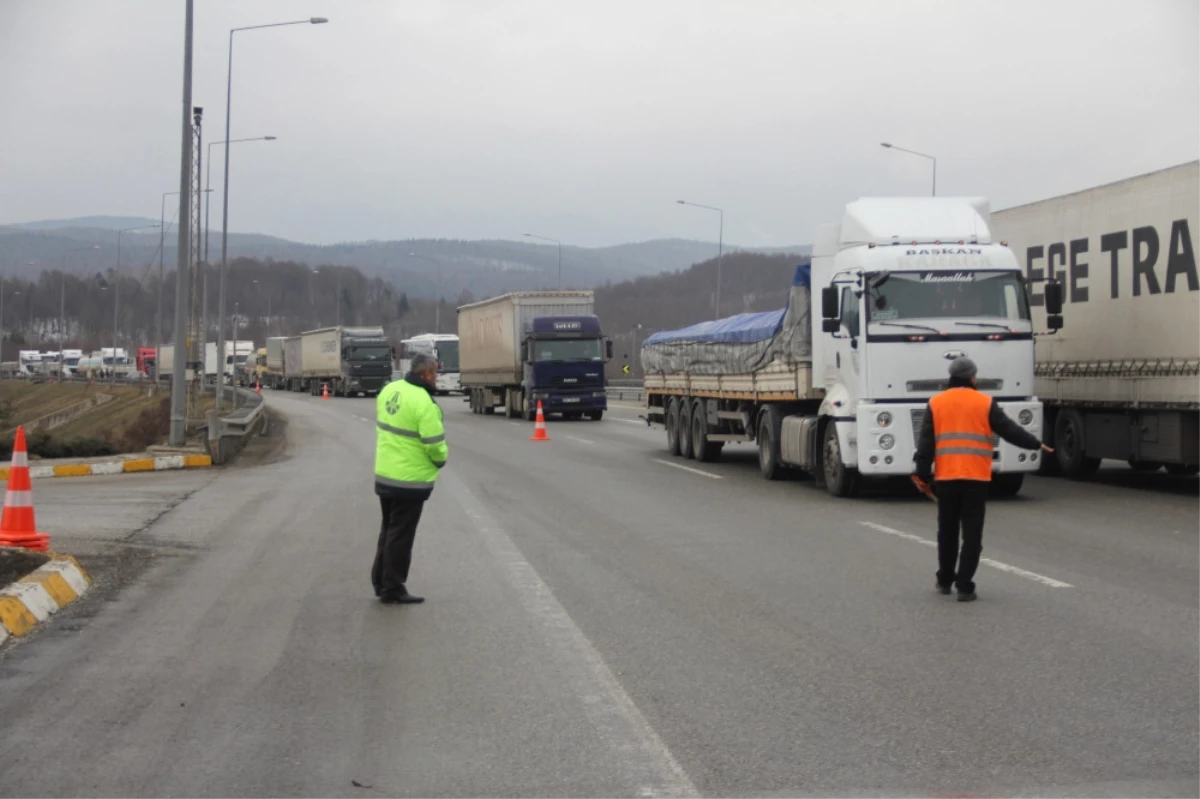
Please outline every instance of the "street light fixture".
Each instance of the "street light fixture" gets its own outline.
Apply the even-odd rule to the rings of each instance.
[[[720,306],[722,277],[723,255],[723,209],[712,206],[695,203],[683,200],[677,200],[677,204],[715,211],[719,214],[719,230],[717,276],[717,281],[715,298],[714,303],[714,319],[720,319]]]
[[[226,284],[228,229],[230,156],[231,130],[232,65],[233,55],[234,34],[243,31],[304,24],[323,24],[329,21],[324,17],[311,17],[307,19],[235,28],[230,30],[229,39],[227,78],[227,96],[224,162],[223,166],[224,174],[222,219],[222,238],[221,269],[219,283],[218,314],[218,360],[222,361],[224,348],[225,288]],[[222,390],[217,390],[215,410],[220,411]]]
[[[936,196],[936,159],[934,156],[908,149],[886,142],[881,142],[882,147],[912,154],[931,160],[932,164],[932,192],[931,196]]]
[[[524,233],[523,236],[531,238],[538,239],[557,244],[558,248],[558,287],[561,291],[562,285],[562,242],[552,238],[530,233]]]
[[[441,262],[439,261],[410,251],[408,254],[411,257],[431,262],[435,264],[437,268],[437,299],[435,303],[435,333],[440,333],[440,307],[442,303],[442,275]]]

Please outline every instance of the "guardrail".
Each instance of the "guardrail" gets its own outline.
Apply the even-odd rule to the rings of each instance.
[[[614,399],[623,401],[628,400],[642,401],[644,397],[644,391],[642,381],[638,380],[620,379],[608,380],[607,395],[609,399]]]
[[[207,448],[215,464],[224,464],[244,447],[248,440],[257,433],[266,431],[267,414],[264,398],[253,390],[226,385],[223,390],[227,401],[240,403],[236,409],[224,416],[219,416],[216,411],[209,411],[207,425]]]

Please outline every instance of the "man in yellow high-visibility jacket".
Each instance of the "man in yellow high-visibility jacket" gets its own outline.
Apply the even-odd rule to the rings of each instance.
[[[371,577],[376,596],[384,603],[413,604],[423,602],[424,598],[409,593],[406,588],[415,536],[424,505],[432,493],[439,471],[447,464],[448,452],[441,410],[431,396],[436,386],[438,363],[428,356],[417,354],[412,357],[409,373],[401,380],[390,383],[377,396],[377,442],[375,464],[375,490],[381,502],[382,522]]]

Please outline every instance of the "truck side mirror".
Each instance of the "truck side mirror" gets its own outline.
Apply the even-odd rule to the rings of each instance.
[[[1044,289],[1045,307],[1048,315],[1053,316],[1058,316],[1062,314],[1064,302],[1064,285],[1057,281],[1048,281],[1045,285]]]
[[[822,289],[822,315],[825,320],[838,320],[838,305],[839,295],[836,287],[832,286],[828,286]],[[823,329],[827,332],[836,332],[836,327],[831,331],[826,325]]]
[[[614,356],[614,348],[613,343],[611,339],[606,339],[605,343],[606,347],[606,356],[607,360],[612,360]]]
[[[828,333],[836,333],[840,330],[841,324],[840,320],[835,318],[831,319],[823,319],[822,328],[823,332]]]

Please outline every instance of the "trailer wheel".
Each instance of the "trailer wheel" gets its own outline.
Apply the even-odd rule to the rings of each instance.
[[[831,495],[839,497],[851,497],[859,493],[860,475],[857,469],[847,466],[843,460],[835,421],[830,420],[826,426],[822,451],[822,466],[826,488]]]
[[[781,461],[780,448],[781,417],[774,407],[768,406],[760,415],[757,435],[759,448],[759,463],[762,476],[768,480],[780,480],[784,475],[784,468]]]
[[[678,427],[679,421],[679,411],[678,404],[675,398],[670,398],[667,403],[665,418],[665,423],[667,438],[667,448],[670,455],[675,456],[679,456],[682,454],[681,450]]]
[[[680,451],[681,456],[691,460],[694,456],[694,452],[691,434],[691,405],[690,398],[685,397],[680,402],[678,432]]]
[[[1167,473],[1174,476],[1193,476],[1200,473],[1200,465],[1192,464],[1167,464],[1166,469]]]
[[[703,462],[711,462],[718,459],[720,450],[716,443],[710,443],[708,439],[708,428],[703,399],[696,399],[692,405],[691,441],[695,460]]]
[[[1060,411],[1055,424],[1055,454],[1065,476],[1072,479],[1081,479],[1094,475],[1100,466],[1101,459],[1086,455],[1085,425],[1082,414],[1073,408]]]
[[[523,413],[525,421],[532,422],[536,421],[536,403],[532,402],[528,396],[523,394],[523,405],[524,413]]]

